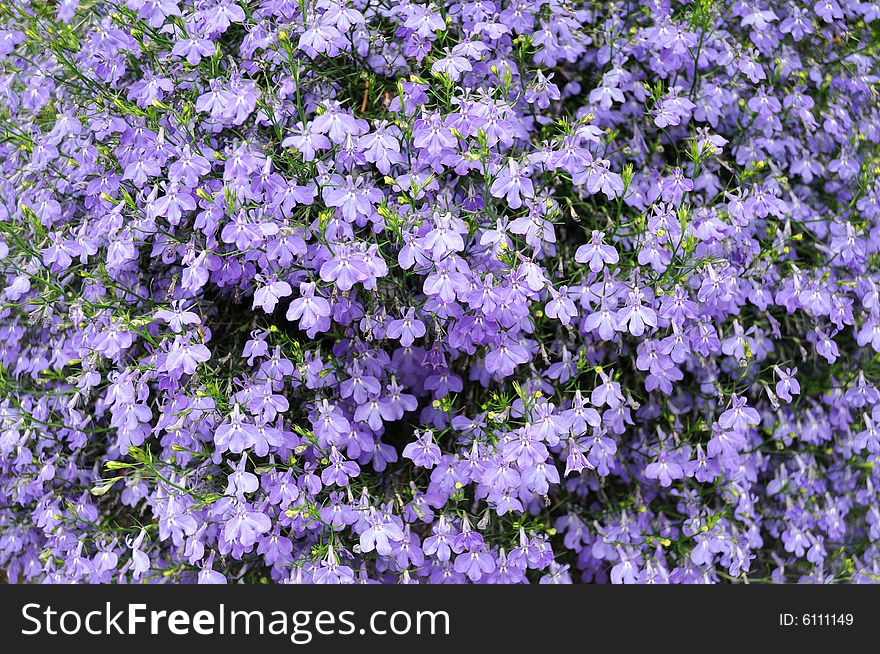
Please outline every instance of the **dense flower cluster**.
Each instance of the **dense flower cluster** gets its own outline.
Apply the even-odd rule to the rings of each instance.
[[[729,581],[880,581],[880,227],[880,2],[876,0],[619,0],[2,0],[0,9],[0,563],[12,581],[103,582],[682,583]]]

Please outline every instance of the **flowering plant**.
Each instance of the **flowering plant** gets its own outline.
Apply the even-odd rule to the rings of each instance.
[[[880,13],[878,0],[619,1],[501,0],[1,0],[0,10],[0,421],[0,562],[13,582],[123,582],[682,583],[732,581],[870,582],[880,580],[880,391],[880,104],[877,97]]]

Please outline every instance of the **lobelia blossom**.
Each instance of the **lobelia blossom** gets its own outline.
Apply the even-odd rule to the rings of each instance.
[[[374,550],[381,555],[388,555],[393,551],[392,543],[402,541],[404,537],[403,532],[397,523],[390,517],[382,513],[377,512],[375,508],[371,507],[368,514],[364,519],[366,527],[360,536],[361,551],[368,552]]]
[[[327,331],[330,326],[331,307],[329,302],[316,294],[316,284],[309,282],[302,282],[299,288],[300,296],[292,301],[286,315],[287,319],[291,321],[299,321],[300,326],[311,338],[319,331]]]
[[[597,230],[593,230],[590,243],[579,247],[575,254],[575,261],[588,264],[591,270],[596,273],[601,272],[606,265],[613,265],[619,262],[619,256],[614,247],[605,244],[603,241],[605,234]]]
[[[227,420],[218,427],[214,435],[214,440],[221,453],[228,450],[234,453],[240,453],[256,444],[258,434],[256,426],[246,421],[245,415],[240,411],[240,407],[236,402]]]
[[[389,323],[386,334],[390,338],[394,338],[400,340],[401,345],[405,347],[411,346],[416,339],[424,336],[426,332],[426,328],[423,322],[415,317],[413,308],[409,308],[402,319],[394,320]]]
[[[256,279],[264,284],[254,293],[254,308],[260,307],[267,313],[273,313],[279,300],[292,294],[292,290],[289,284],[284,281],[271,278],[267,279],[260,276]]]
[[[777,396],[781,399],[787,402],[792,402],[792,395],[800,394],[800,386],[797,380],[794,376],[797,372],[797,368],[786,369],[782,369],[777,366],[774,369],[779,378],[775,388]]]
[[[509,159],[506,166],[502,167],[490,188],[491,194],[495,197],[504,197],[510,209],[517,209],[523,205],[523,198],[534,198],[534,187],[531,179],[527,176],[528,171],[513,159]]]
[[[402,456],[411,460],[417,465],[429,469],[440,463],[441,457],[441,453],[440,449],[433,441],[433,434],[430,430],[426,430],[423,434],[419,435],[416,431],[416,440],[408,444],[402,452]]]
[[[719,418],[719,424],[722,428],[740,432],[744,432],[751,426],[759,424],[761,419],[759,413],[754,409],[747,406],[747,399],[734,394],[731,399],[731,407],[723,412]]]

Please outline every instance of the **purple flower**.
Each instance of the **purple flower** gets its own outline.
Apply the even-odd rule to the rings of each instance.
[[[356,477],[360,472],[360,468],[357,463],[345,459],[340,453],[335,446],[333,446],[329,457],[330,465],[322,471],[321,478],[322,482],[328,486],[330,485],[347,486],[350,477]]]
[[[579,263],[588,263],[591,270],[598,273],[608,264],[613,265],[619,261],[619,256],[616,250],[612,246],[604,244],[603,240],[606,234],[597,230],[593,230],[590,244],[581,245],[575,254],[575,260]]]
[[[268,516],[259,511],[249,510],[247,503],[236,501],[230,505],[230,511],[223,525],[222,541],[230,544],[235,543],[247,548],[252,546],[260,535],[268,532],[271,528],[271,522]]]
[[[458,81],[464,73],[472,70],[471,64],[465,57],[451,53],[449,48],[444,48],[445,56],[432,64],[431,70],[434,72],[440,72],[445,74],[453,81]]]
[[[287,319],[291,321],[299,321],[301,328],[308,333],[310,337],[314,337],[315,333],[319,331],[328,331],[330,323],[331,308],[329,302],[316,294],[316,287],[314,283],[304,283],[300,284],[300,296],[292,301],[286,315]]]
[[[162,369],[174,375],[186,374],[190,375],[194,373],[199,363],[207,362],[211,357],[211,352],[204,344],[190,343],[189,339],[177,336],[165,358]]]
[[[254,293],[254,308],[260,307],[269,314],[275,310],[278,300],[290,295],[292,292],[290,285],[284,281],[271,278],[267,279],[258,277],[258,281],[265,283]]]
[[[412,345],[415,340],[425,335],[426,331],[424,323],[415,317],[413,308],[409,308],[402,319],[394,320],[389,323],[386,334],[390,338],[399,339],[404,348]]]
[[[416,120],[413,127],[413,146],[424,150],[431,156],[440,155],[444,150],[454,148],[456,144],[456,139],[449,130],[443,124],[441,116],[437,113],[433,113],[422,119]]]
[[[528,171],[513,159],[509,159],[506,166],[500,170],[490,189],[492,195],[499,198],[504,197],[510,209],[516,209],[522,206],[524,198],[534,198],[534,187],[532,181],[527,175]]]
[[[779,379],[775,387],[776,393],[779,398],[787,402],[792,402],[792,395],[800,394],[800,386],[796,378],[793,376],[797,374],[797,368],[786,369],[784,370],[775,365],[774,369]]]
[[[370,507],[368,515],[364,518],[366,527],[360,536],[360,543],[361,551],[368,552],[375,550],[379,555],[387,555],[392,553],[393,549],[392,543],[398,543],[403,540],[404,536],[402,529],[389,515],[377,512],[375,508]]]
[[[296,127],[293,134],[285,138],[282,142],[282,147],[289,148],[293,148],[301,152],[305,161],[311,161],[315,159],[316,155],[319,150],[327,149],[331,147],[331,142],[324,134],[313,130],[313,125],[305,125],[300,122]]]
[[[403,457],[410,459],[419,467],[430,469],[440,463],[440,457],[441,453],[440,449],[433,441],[433,434],[430,430],[426,430],[423,434],[416,433],[416,440],[407,444],[403,451]]]
[[[752,426],[759,424],[761,420],[760,414],[753,408],[747,406],[747,399],[743,397],[733,394],[731,400],[731,407],[722,413],[718,420],[718,424],[724,429],[739,432],[745,432]]]
[[[257,430],[255,426],[246,422],[238,404],[235,404],[227,420],[218,427],[214,435],[214,441],[221,452],[228,450],[234,453],[240,453],[254,445],[257,439]]]

